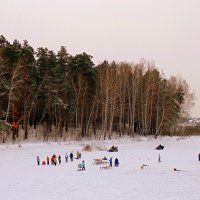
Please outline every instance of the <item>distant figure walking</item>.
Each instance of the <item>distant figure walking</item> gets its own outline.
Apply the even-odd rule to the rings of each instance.
[[[59,154],[58,158],[59,166],[61,163],[61,156]]]
[[[73,153],[71,151],[70,156],[70,161],[73,161]]]
[[[200,160],[200,154],[199,152],[198,156],[199,162]]]
[[[109,162],[111,168],[112,166],[112,157],[110,157]]]
[[[52,155],[51,160],[51,164],[54,165],[54,155]]]
[[[65,161],[68,162],[68,154],[66,153],[65,157]]]
[[[38,155],[37,157],[37,161],[38,167],[40,164],[40,159]]]
[[[82,170],[85,170],[85,161],[83,159],[82,164]]]
[[[57,158],[55,154],[54,155],[54,164],[56,167],[57,163]]]
[[[119,165],[119,160],[116,158],[114,163],[115,167],[118,167]]]
[[[49,165],[49,160],[50,160],[48,156],[47,155],[46,161],[47,159],[47,165]]]
[[[161,157],[159,153],[158,158],[158,163],[162,162],[161,161]]]

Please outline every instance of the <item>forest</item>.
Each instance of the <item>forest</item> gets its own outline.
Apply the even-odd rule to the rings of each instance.
[[[119,62],[111,61],[113,62],[104,61],[95,66],[92,60],[92,56],[84,52],[74,56],[69,54],[65,46],[61,46],[59,51],[55,52],[45,47],[41,47],[34,49],[25,39],[21,44],[17,39],[10,43],[2,34],[0,37],[0,143],[4,143],[9,140],[13,142],[20,140],[32,139],[45,141],[72,138],[76,140],[81,140],[82,138],[111,139],[114,135],[120,137],[124,135],[128,135],[133,138],[135,134],[144,135],[152,135],[156,137],[159,135],[172,135],[176,134],[178,124],[180,119],[189,115],[190,108],[194,103],[195,95],[190,91],[189,84],[179,76],[172,76],[168,78],[156,67],[154,62],[142,59],[137,63]]]

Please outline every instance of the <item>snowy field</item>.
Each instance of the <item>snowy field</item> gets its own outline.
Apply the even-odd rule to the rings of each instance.
[[[158,139],[140,138],[132,140],[126,138],[120,141],[80,142],[45,143],[29,144],[22,144],[20,148],[16,145],[0,145],[0,199],[3,200],[96,200],[200,200],[200,162],[198,162],[198,154],[200,151],[200,137],[194,137],[180,138],[176,137],[172,138],[167,137]],[[97,165],[93,165],[93,159],[98,158],[102,158],[105,156],[108,158],[113,157],[113,159],[118,158],[120,163],[120,167],[112,167],[111,169],[103,170]],[[49,158],[54,153],[62,156],[62,161],[61,165],[55,166],[37,166],[36,161],[36,156],[39,155],[41,159],[45,159],[48,154]],[[90,144],[102,148],[108,148],[113,145],[118,146],[119,151],[111,153],[104,150],[95,149],[90,152],[82,151],[83,144]],[[64,158],[65,153],[76,152],[78,149],[82,154],[82,159],[71,162],[65,163]],[[78,171],[77,166],[84,158],[86,165],[86,171]],[[160,144],[164,145],[166,149],[158,151],[154,148]],[[148,169],[140,170],[143,164],[149,165]],[[162,163],[158,163],[158,155],[160,154]],[[184,170],[179,172],[173,170],[174,168]]]

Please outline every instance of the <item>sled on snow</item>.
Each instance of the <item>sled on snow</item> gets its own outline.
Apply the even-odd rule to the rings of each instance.
[[[163,150],[164,148],[164,146],[160,144],[160,145],[155,148],[157,150]]]
[[[85,170],[84,167],[85,166],[81,163],[79,163],[78,166],[78,171],[82,171]]]

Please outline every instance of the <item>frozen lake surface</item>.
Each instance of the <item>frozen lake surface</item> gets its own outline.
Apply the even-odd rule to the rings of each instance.
[[[110,141],[66,142],[58,143],[54,142],[44,143],[30,143],[22,144],[19,149],[18,144],[12,145],[0,145],[0,179],[0,199],[7,200],[70,200],[130,200],[200,200],[200,163],[198,160],[198,154],[200,151],[200,137],[194,137],[181,138],[177,137],[169,138],[169,137],[154,139],[139,137],[141,138],[129,139],[125,138],[119,141],[114,140]],[[98,158],[102,158],[105,156],[108,158],[119,158],[120,166],[105,170],[100,170],[99,166],[93,164],[93,159]],[[38,154],[43,161],[48,154],[50,158],[52,154],[61,155],[62,159],[61,165],[53,166],[37,166],[36,159]],[[82,156],[81,160],[75,160],[72,162],[65,163],[64,156],[67,151],[68,155],[72,152],[75,154],[77,150],[81,152]],[[86,166],[86,171],[78,171],[77,165],[84,159]],[[102,149],[108,148],[113,145],[118,146],[119,152],[108,152]],[[84,144],[90,144],[93,148],[92,152],[82,151]],[[160,144],[165,146],[164,150],[159,151],[154,148]],[[143,164],[149,165],[146,170],[140,170]],[[160,154],[162,162],[158,163],[158,155]],[[174,171],[175,168],[183,171]]]

